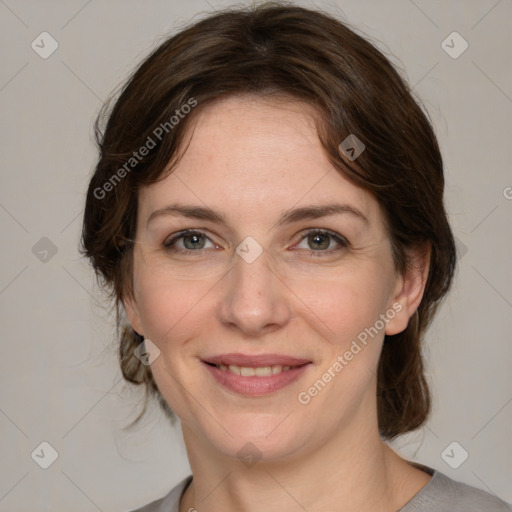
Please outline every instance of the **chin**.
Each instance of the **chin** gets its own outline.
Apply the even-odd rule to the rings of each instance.
[[[232,414],[223,414],[218,419],[222,423],[213,425],[210,418],[204,418],[207,423],[195,426],[201,431],[202,435],[215,450],[229,457],[238,459],[245,463],[246,459],[270,462],[291,456],[307,443],[313,432],[314,427],[306,418],[289,420],[294,414],[284,409],[278,414],[248,413],[242,414],[234,410]],[[290,418],[286,419],[289,413]]]

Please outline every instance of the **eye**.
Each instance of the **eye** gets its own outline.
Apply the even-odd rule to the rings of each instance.
[[[311,250],[315,252],[324,252],[331,253],[346,247],[349,245],[348,241],[339,234],[325,230],[316,229],[308,232],[303,236],[300,242],[296,246],[297,248],[302,249]]]
[[[204,249],[214,248],[217,246],[203,233],[198,231],[188,230],[177,234],[163,243],[166,250],[186,253],[195,252]]]

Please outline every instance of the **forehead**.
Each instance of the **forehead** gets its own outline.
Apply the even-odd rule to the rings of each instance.
[[[140,191],[140,212],[147,217],[152,210],[165,207],[168,203],[177,201],[187,204],[204,205],[243,217],[245,211],[250,210],[252,215],[275,215],[296,205],[342,202],[355,206],[368,217],[378,214],[376,201],[367,191],[351,183],[330,162],[324,152],[317,134],[314,108],[302,102],[248,97],[232,97],[207,106],[197,113],[197,117],[189,130],[188,146],[180,162],[165,179]]]

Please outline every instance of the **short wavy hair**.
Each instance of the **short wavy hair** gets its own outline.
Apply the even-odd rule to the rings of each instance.
[[[159,391],[148,366],[144,366],[134,355],[134,350],[144,339],[127,324],[123,314],[122,299],[132,294],[133,248],[122,241],[135,239],[138,189],[165,178],[178,160],[188,128],[204,106],[227,97],[243,94],[299,100],[313,106],[318,114],[316,124],[322,147],[335,168],[353,183],[372,193],[382,207],[392,248],[395,268],[402,273],[412,264],[408,250],[430,245],[429,271],[422,301],[403,332],[385,337],[378,368],[377,396],[379,431],[383,438],[389,439],[420,427],[429,415],[431,403],[422,356],[422,338],[441,300],[449,290],[455,269],[456,255],[454,240],[443,203],[444,179],[442,158],[431,123],[405,81],[386,57],[372,44],[344,23],[323,12],[283,3],[268,3],[263,5],[230,9],[214,13],[167,38],[141,63],[116,96],[104,105],[95,125],[99,156],[87,193],[80,250],[90,261],[102,286],[108,291],[116,309],[121,371],[127,381],[145,387],[146,396],[140,418],[144,412],[150,396],[156,396],[165,411],[173,415]],[[353,163],[340,152],[339,145],[349,134],[354,134],[365,144],[365,151]],[[154,146],[143,155],[136,152],[147,143],[150,136]],[[196,104],[186,111],[184,105],[191,103],[191,97]],[[181,119],[175,124],[170,120],[178,115]]]

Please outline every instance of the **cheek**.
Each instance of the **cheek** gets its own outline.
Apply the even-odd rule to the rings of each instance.
[[[297,307],[302,311],[300,315],[309,318],[309,324],[337,349],[341,348],[366,328],[373,326],[380,315],[386,311],[392,287],[392,281],[389,277],[390,273],[389,269],[384,269],[380,263],[372,265],[352,265],[322,278],[313,280],[306,277],[297,278],[287,283],[288,287],[296,298]]]
[[[197,331],[201,324],[201,320],[205,315],[204,309],[207,303],[205,299],[215,282],[203,281],[183,281],[155,276],[149,273],[145,274],[141,272],[134,284],[136,297],[142,324],[144,335],[156,343],[162,351],[169,351],[177,348],[178,341],[192,337]]]

